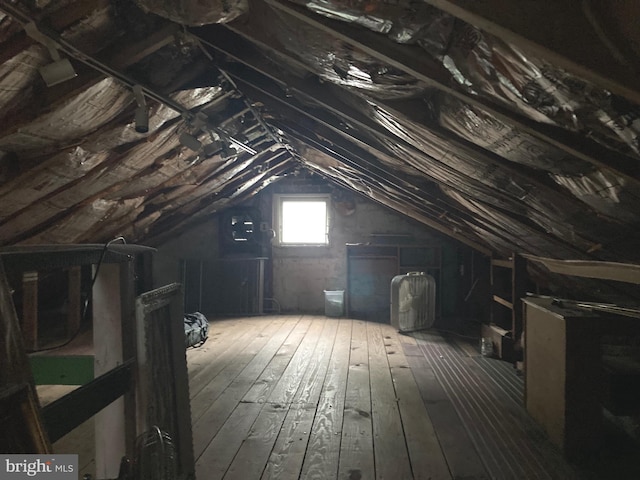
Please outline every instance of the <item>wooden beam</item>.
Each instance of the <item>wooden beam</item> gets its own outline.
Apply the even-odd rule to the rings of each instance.
[[[53,12],[41,20],[51,28],[59,32],[72,25],[81,19],[89,16],[96,11],[103,10],[110,8],[112,3],[110,0],[89,0],[80,2],[73,2]]]
[[[513,304],[507,300],[497,295],[493,295],[493,301],[497,303],[504,306],[509,309],[513,309]]]
[[[43,408],[43,418],[47,432],[53,443],[112,403],[130,390],[133,380],[133,361],[129,361],[115,368],[48,405]],[[102,431],[96,430],[96,434],[103,435]]]
[[[306,103],[296,109],[301,113],[312,117],[352,140],[365,149],[376,150],[375,155],[380,158],[388,158],[383,146],[376,146],[379,138],[384,138],[422,156],[428,154],[408,143],[405,139],[390,132],[364,112],[341,100],[346,95],[354,95],[337,87],[319,83],[313,79],[303,79],[291,76],[283,76],[282,71],[272,62],[266,60],[262,52],[248,42],[242,34],[235,33],[222,26],[212,27],[196,31],[203,44],[244,64],[220,62],[220,67],[242,83],[250,83],[279,101],[294,106],[295,98],[302,98],[330,111],[329,115],[319,109],[309,109]],[[473,161],[479,160],[488,165],[493,165],[513,176],[516,182],[531,185],[545,197],[565,206],[565,210],[579,215],[585,205],[564,189],[559,188],[543,177],[523,173],[511,162],[470,142],[465,141],[444,130],[424,123],[425,112],[416,105],[415,100],[390,102],[375,99],[376,104],[393,115],[403,117],[423,127],[436,146],[434,152],[445,151],[445,157],[451,152],[459,152]],[[493,197],[502,198],[505,203],[518,202],[502,192],[460,172],[455,172],[455,176],[463,176],[470,184],[483,189],[488,189]],[[453,171],[448,160],[437,158],[437,152],[430,156],[442,170]],[[421,168],[407,162],[407,167],[416,169],[420,176],[430,175],[432,168]],[[275,55],[287,55],[262,41],[269,41],[260,37],[261,47],[270,49]],[[460,189],[460,182],[448,182],[448,186],[456,190]],[[291,57],[287,56],[285,61],[290,61],[299,67],[305,68]],[[359,97],[355,101],[363,102],[368,100],[365,96]],[[430,181],[442,182],[431,176]],[[344,128],[345,124],[356,128]],[[367,136],[361,135],[360,131],[366,132]]]
[[[78,76],[70,80],[51,87],[38,90],[37,98],[32,100],[38,104],[38,108],[25,108],[21,106],[15,111],[5,112],[0,121],[0,137],[6,136],[16,132],[19,128],[37,118],[42,111],[53,111],[62,104],[103,79],[104,75],[79,62],[73,61]],[[117,70],[122,70],[134,64],[163,47],[173,42],[178,27],[171,24],[143,39],[135,42],[128,38],[123,38],[105,51],[91,55],[105,65],[108,65]]]
[[[211,26],[206,29],[196,30],[204,44],[226,56],[230,57],[247,66],[222,62],[221,66],[246,88],[247,83],[282,103],[287,103],[287,107],[295,108],[300,113],[315,119],[349,139],[353,140],[364,149],[376,151],[375,155],[384,158],[390,156],[381,150],[381,146],[375,147],[377,136],[385,137],[391,141],[405,144],[406,148],[417,151],[413,146],[393,135],[361,112],[338,99],[341,95],[336,90],[307,79],[303,80],[297,77],[283,76],[282,71],[265,59],[263,54],[244,38],[250,36],[247,31],[248,27],[228,26]],[[572,196],[554,189],[550,186],[529,176],[524,177],[504,159],[488,152],[475,145],[455,139],[453,135],[442,136],[443,132],[427,127],[432,135],[444,145],[452,144],[476,158],[480,156],[488,163],[499,163],[500,167],[520,177],[563,202],[572,205],[578,204],[577,200]],[[285,62],[291,62],[301,68],[308,68],[282,51],[266,38],[259,36],[259,44],[277,55],[286,57]],[[318,109],[311,110],[307,107],[295,107],[291,92],[295,98],[301,95],[332,113],[328,115]],[[372,135],[365,138],[352,128],[340,128],[338,125],[355,125]],[[502,195],[502,192],[492,189],[492,195]],[[332,114],[340,117],[343,121],[337,122]],[[455,189],[460,187],[457,183],[449,185]],[[469,178],[474,184],[478,184],[477,179]],[[385,102],[375,101],[384,108]],[[411,121],[421,122],[412,115]],[[269,104],[269,100],[259,97],[264,102]],[[419,175],[424,176],[425,172],[421,170]],[[487,188],[483,185],[479,188]]]
[[[516,177],[523,177],[523,171],[522,166],[502,155],[499,150],[495,152],[461,136],[448,128],[428,119],[429,112],[418,102],[412,99],[380,100],[376,99],[375,103],[384,109],[392,113],[399,112],[412,123],[425,126],[434,137],[453,146],[457,150],[470,153],[484,162],[498,164],[501,170]],[[607,147],[595,143],[584,146],[594,158],[603,160],[601,167],[603,171],[618,175],[616,172],[625,172],[629,180],[640,188],[640,167],[636,159],[615,153]],[[540,143],[561,161],[567,156],[567,152],[549,143],[533,137],[531,134],[514,128],[510,131],[526,143]],[[527,181],[536,187],[548,190],[554,184],[549,182],[549,173],[540,169],[537,176],[531,171],[526,174]],[[562,203],[572,202],[567,207],[581,210],[585,209],[585,204],[563,189],[554,189],[553,194],[563,196]],[[540,128],[544,130],[551,137],[562,139],[565,132],[560,129],[540,124]],[[584,158],[576,157],[572,161],[580,160],[584,162]],[[576,137],[575,142],[583,141]],[[510,129],[510,123],[505,126]],[[586,161],[589,166],[593,163]]]
[[[135,43],[125,42],[119,42],[118,47],[110,49],[111,54],[107,54],[109,65],[117,69],[121,69],[134,64],[162,48],[175,42],[175,36],[179,31],[179,26],[175,24],[171,23],[150,34],[140,41]]]
[[[613,37],[601,27],[599,12],[592,10],[592,6],[600,8],[596,2],[587,1],[551,2],[513,2],[502,0],[488,0],[480,2],[473,0],[425,0],[430,4],[513,45],[542,58],[557,66],[593,82],[607,89],[640,104],[640,82],[638,78],[639,62],[625,44],[614,43]],[[633,16],[640,16],[640,9],[638,3],[634,2]],[[615,2],[606,5],[606,9],[615,9]]]
[[[216,194],[216,198],[210,201],[208,206],[203,206],[203,196],[190,201],[184,205],[185,210],[173,215],[167,215],[154,224],[147,237],[150,244],[159,245],[171,238],[177,232],[183,231],[194,226],[208,218],[212,214],[235,203],[228,201],[224,201],[223,194]],[[269,169],[273,179],[277,178],[284,173],[292,170],[292,157],[287,153],[286,155],[282,154],[269,160],[272,165]],[[241,197],[235,199],[236,203],[249,198],[263,188],[261,184],[248,191]]]
[[[442,65],[434,66],[434,62],[428,58],[420,47],[412,45],[400,45],[376,33],[335,20],[331,20],[312,13],[297,5],[279,0],[263,0],[269,5],[315,28],[325,32],[377,59],[410,75],[430,86],[455,97],[470,105],[486,111],[504,123],[509,124],[531,135],[599,168],[612,169],[610,158],[615,155],[596,143],[577,134],[554,127],[550,127],[530,119],[524,115],[516,113],[489,100],[457,90],[449,86],[452,82],[448,72],[444,73]],[[635,182],[636,168],[616,161],[616,169],[626,180]],[[592,154],[594,151],[607,153],[605,158]]]
[[[135,359],[137,354],[135,307],[136,284],[135,277],[135,262],[131,260],[119,264],[120,268],[120,299],[121,312],[122,354],[124,360]],[[135,454],[135,444],[137,436],[136,425],[136,402],[135,389],[132,388],[123,395],[125,424],[124,428],[125,444],[125,451],[128,458],[133,458]]]
[[[619,281],[636,284],[640,284],[640,265],[623,263],[597,261],[579,260],[571,260],[555,259],[523,254],[524,258],[543,265],[552,272],[567,275],[590,278]]]
[[[61,31],[69,27],[81,19],[87,17],[92,13],[99,10],[109,8],[110,4],[109,0],[89,0],[91,1],[74,2],[52,13],[44,20],[49,27],[56,31]],[[24,30],[12,36],[7,42],[3,43],[3,47],[0,51],[0,65],[8,60],[24,49],[25,49],[36,42],[26,35]],[[0,3],[0,10],[3,10],[1,2]]]
[[[513,268],[513,263],[511,259],[505,260],[492,258],[491,261],[492,266],[495,266],[505,268],[509,268],[509,269]]]
[[[375,151],[375,155],[379,155],[383,158],[392,158],[389,154],[366,144],[366,139],[361,138],[355,129],[347,129],[334,126],[331,120],[325,120],[323,112],[312,110],[294,105],[293,99],[285,98],[284,92],[264,82],[260,87],[257,82],[252,79],[249,71],[240,75],[233,71],[233,78],[249,96],[255,100],[259,99],[264,104],[277,109],[281,107],[292,110],[296,113],[304,115],[317,121],[338,133],[356,141],[357,144],[365,146],[370,151]],[[492,195],[501,196],[500,192],[485,186],[475,179],[465,176],[471,184],[490,191]],[[449,232],[453,232],[452,228],[443,226],[442,222],[432,219],[428,225],[444,233],[433,225],[439,225]],[[448,186],[464,195],[466,194],[457,183],[449,182]],[[486,255],[490,255],[490,250],[483,246],[481,247],[477,242],[473,242],[476,248]],[[439,182],[435,178],[430,176],[427,169],[420,173],[433,181]],[[523,224],[522,229],[541,234],[534,229]],[[468,245],[468,239],[462,241],[457,234],[452,237]],[[558,244],[565,243],[559,239],[554,238],[553,242]],[[395,143],[402,141],[390,136]],[[340,143],[340,140],[332,139],[332,143]],[[425,159],[430,158],[426,154],[420,153]],[[525,251],[538,251],[531,249],[525,249]],[[513,201],[507,197],[504,198],[508,201]],[[522,223],[514,218],[514,222]],[[397,162],[394,158],[391,163]],[[416,150],[410,145],[411,150]],[[368,175],[370,169],[366,169]],[[451,168],[445,166],[443,168]]]
[[[512,269],[512,301],[513,305],[512,318],[512,333],[514,341],[518,341],[523,331],[523,316],[524,308],[522,300],[526,295],[527,265],[526,259],[520,255],[514,253],[512,259],[513,266]]]
[[[439,216],[419,205],[423,202],[421,198],[412,198],[407,192],[403,192],[398,186],[381,176],[375,175],[375,168],[364,168],[357,166],[358,173],[364,178],[370,180],[367,182],[368,187],[377,190],[384,190],[385,193],[379,197],[387,197],[387,203],[378,201],[395,210],[416,219],[415,213],[412,215],[405,206],[400,205],[400,202],[393,200],[389,195],[389,190],[394,190],[400,193],[405,193],[406,199],[415,208],[416,213],[420,212],[419,221],[427,226],[448,236],[481,252],[486,255],[490,255],[490,250],[485,246],[477,242],[463,234],[455,231],[452,227],[438,220]],[[294,135],[311,147],[323,151],[323,147],[307,138],[303,138],[299,133]],[[351,155],[347,156],[340,156],[339,160],[347,165],[351,165],[357,155]],[[340,148],[341,139],[332,137],[331,142],[335,148]],[[333,174],[329,174],[334,181],[340,176]],[[288,134],[294,134],[290,130]],[[455,215],[450,213],[451,218]]]
[[[303,90],[295,89],[310,99],[334,97],[334,100],[322,101],[322,105],[337,116],[328,115],[319,109],[310,109],[291,98],[285,98],[286,94],[274,84],[270,84],[268,78],[257,76],[255,72],[246,69],[228,68],[227,72],[254,98],[270,106],[275,111],[281,110],[287,116],[303,115],[326,127],[359,146],[348,147],[345,141],[332,137],[332,143],[340,145],[356,158],[372,157],[376,161],[369,161],[366,170],[366,175],[372,175],[380,180],[389,182],[398,190],[415,197],[413,201],[418,202],[422,201],[421,195],[417,195],[400,185],[405,183],[414,187],[420,182],[424,182],[425,172],[409,164],[405,164],[407,169],[415,170],[414,175],[397,173],[389,174],[389,169],[382,169],[380,158],[386,159],[392,164],[398,161],[383,149],[383,145],[376,145],[376,137],[363,135],[356,129],[343,127],[347,124],[355,125],[364,130],[386,138],[392,142],[404,144],[406,148],[416,151],[418,155],[427,156],[424,152],[419,151],[401,139],[393,136],[380,125],[373,122],[355,109],[335,99],[335,92],[319,85],[304,86],[304,82],[295,85]],[[442,202],[443,198],[433,199],[434,204]],[[432,183],[439,183],[434,178],[428,178]],[[317,132],[321,136],[326,136],[327,132]],[[439,209],[438,216],[444,212]],[[501,195],[496,190],[494,195]],[[475,183],[475,179],[468,179]],[[452,189],[457,186],[452,184]]]
[[[95,375],[100,376],[115,368],[123,363],[121,290],[120,285],[120,264],[103,264],[93,268],[97,270],[93,291],[93,337],[95,353]],[[119,398],[103,409],[95,416],[96,468],[96,475],[100,478],[117,478],[121,458],[126,455],[125,434],[125,412],[123,399]]]
[[[256,69],[253,63],[246,63],[251,70],[235,65],[229,64],[221,67],[244,85],[261,86],[262,91],[267,92],[281,102],[286,102],[301,113],[314,118],[334,130],[339,129],[341,134],[349,136],[364,148],[372,147],[381,153],[382,146],[375,146],[378,137],[385,138],[421,155],[427,155],[427,153],[419,150],[371,119],[368,115],[340,100],[339,95],[335,88],[314,81],[291,78],[284,79],[288,90],[286,94],[284,88],[280,89],[277,84],[283,82],[278,77],[278,73],[275,66],[263,64]],[[357,127],[357,132],[352,128],[346,129],[337,127],[338,121],[318,109],[311,110],[302,106],[294,107],[294,101],[290,98],[291,94],[296,97],[302,97],[309,101],[317,104],[344,121],[343,125],[349,124]],[[239,43],[235,42],[224,42],[223,50],[227,52]],[[424,176],[424,172],[416,170],[417,175]],[[367,133],[366,138],[358,132],[363,131]],[[271,87],[266,86],[270,79],[273,83]],[[226,40],[234,39],[227,34]],[[476,179],[468,179],[476,184]],[[494,195],[502,194],[495,190]],[[444,138],[442,143],[449,143]],[[416,168],[407,164],[408,168]],[[247,61],[245,56],[243,63]],[[443,164],[443,168],[449,168]]]
[[[21,52],[26,49],[35,42],[30,38],[23,32],[20,32],[15,35],[9,40],[3,44],[3,47],[0,51],[0,65],[4,63],[17,55]]]

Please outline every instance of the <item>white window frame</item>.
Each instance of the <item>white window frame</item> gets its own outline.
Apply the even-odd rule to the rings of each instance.
[[[284,247],[309,246],[321,247],[325,247],[329,246],[329,231],[331,219],[331,194],[278,194],[274,195],[273,202],[274,218],[276,237],[276,245]],[[297,201],[301,202],[310,201],[321,201],[326,203],[326,208],[325,242],[321,243],[286,243],[282,241],[283,231],[283,217],[282,206],[284,201]]]

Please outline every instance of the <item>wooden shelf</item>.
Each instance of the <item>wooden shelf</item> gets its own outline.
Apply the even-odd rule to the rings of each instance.
[[[522,299],[526,294],[526,258],[514,253],[509,259],[490,259],[491,309],[491,323],[499,326],[511,332],[511,336],[514,342],[518,342],[523,330],[523,308]],[[510,319],[505,320],[503,315],[499,310],[495,308],[496,304],[501,306],[500,309],[505,307],[511,311]],[[505,281],[505,273],[508,274],[507,284],[505,288],[500,291],[498,287],[498,277]],[[510,270],[508,273],[503,269]]]

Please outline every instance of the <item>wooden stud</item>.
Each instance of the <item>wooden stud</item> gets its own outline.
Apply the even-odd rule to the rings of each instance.
[[[78,332],[81,326],[83,309],[82,305],[81,284],[81,278],[82,268],[79,266],[74,266],[69,268],[68,273],[68,302],[67,325],[67,336],[73,336]]]
[[[93,289],[93,337],[95,353],[95,372],[96,378],[123,363],[121,288],[120,268],[118,264],[102,264],[99,269]],[[95,436],[96,448],[95,465],[97,478],[117,478],[121,459],[126,453],[125,436],[125,404],[123,398],[119,398],[101,411],[95,417]]]
[[[507,300],[497,295],[493,295],[493,301],[507,308],[512,310],[513,308],[513,304]]]
[[[135,268],[133,260],[128,262],[119,264],[120,274],[121,321],[122,343],[122,355],[125,362],[136,358],[137,340],[136,334],[135,303]],[[135,443],[137,434],[136,429],[136,407],[135,388],[131,388],[124,396],[123,400],[124,404],[125,430],[125,450],[128,457],[133,459],[135,448]]]
[[[32,271],[23,273],[22,283],[23,289],[23,308],[22,329],[26,350],[38,350],[38,272]]]
[[[526,295],[527,261],[520,255],[513,253],[512,284],[512,337],[515,343],[519,340],[523,330],[523,307],[522,298]]]

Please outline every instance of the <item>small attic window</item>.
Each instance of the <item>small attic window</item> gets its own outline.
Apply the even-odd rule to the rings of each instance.
[[[274,197],[275,216],[277,223],[278,244],[283,246],[328,245],[329,219],[329,206],[330,198],[329,194],[299,195],[282,194]]]

